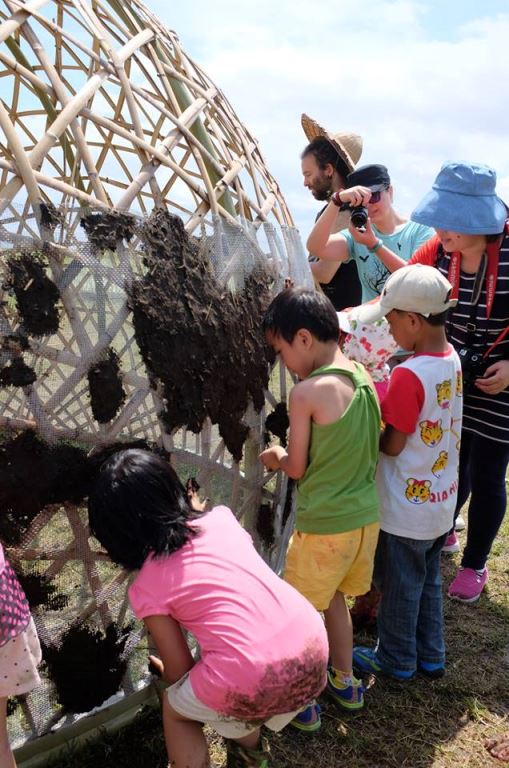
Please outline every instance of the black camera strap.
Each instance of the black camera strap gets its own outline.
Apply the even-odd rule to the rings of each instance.
[[[487,254],[483,253],[479,267],[476,273],[470,301],[470,315],[466,325],[466,329],[467,333],[465,343],[466,348],[472,348],[477,328],[476,322],[478,306],[482,290],[486,275],[488,260]]]

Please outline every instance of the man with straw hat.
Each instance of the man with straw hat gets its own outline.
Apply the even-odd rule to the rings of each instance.
[[[362,154],[362,138],[354,133],[330,133],[307,115],[302,113],[301,124],[309,143],[305,148],[301,156],[304,184],[317,200],[328,201],[331,194],[345,188],[347,175],[353,171]],[[330,262],[313,260],[310,265],[316,281],[320,283],[324,292],[331,300],[337,311],[359,304],[361,300],[361,288],[355,261],[341,265],[337,262]],[[338,212],[337,219],[334,228],[336,232],[348,227],[349,217],[348,212]],[[321,209],[318,218],[325,209]]]

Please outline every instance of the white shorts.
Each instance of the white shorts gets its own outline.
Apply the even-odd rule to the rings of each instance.
[[[33,619],[32,617],[26,628],[22,633],[6,642],[0,649],[0,698],[19,695],[30,691],[40,683],[40,679],[37,669],[42,657],[40,646]]]
[[[179,714],[191,720],[208,724],[222,737],[232,739],[239,739],[255,731],[259,726],[252,723],[242,721],[221,714],[202,703],[195,695],[188,674],[186,674],[178,681],[166,689],[166,694],[171,707]],[[273,716],[261,723],[273,731],[277,732],[283,729],[303,708],[299,710]]]

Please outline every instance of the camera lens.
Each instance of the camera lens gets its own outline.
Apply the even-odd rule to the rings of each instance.
[[[362,206],[357,206],[352,208],[351,217],[351,222],[354,227],[358,229],[366,226],[368,218],[368,211],[366,207]]]

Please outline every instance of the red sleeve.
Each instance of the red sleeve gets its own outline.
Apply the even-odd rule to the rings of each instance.
[[[391,373],[389,388],[381,404],[382,418],[385,423],[390,425],[396,430],[405,434],[410,434],[415,431],[424,402],[425,393],[421,381],[412,371],[404,367],[396,366]]]
[[[417,249],[408,262],[409,265],[418,263],[436,267],[437,252],[440,241],[437,235],[435,235],[429,240]]]

